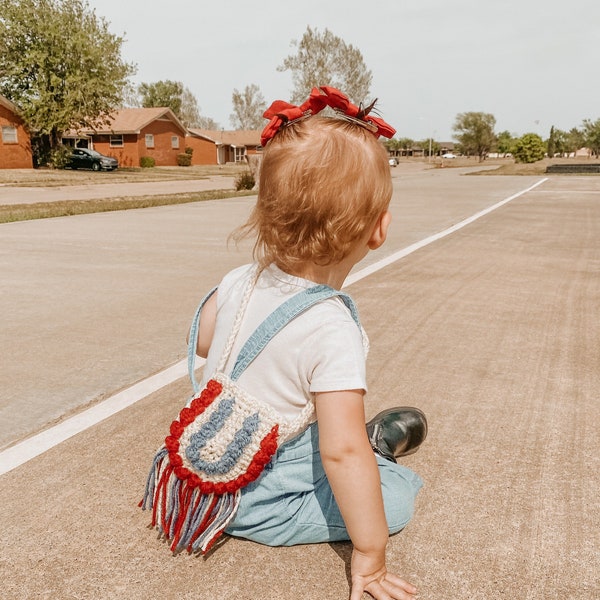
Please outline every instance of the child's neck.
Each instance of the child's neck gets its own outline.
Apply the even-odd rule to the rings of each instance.
[[[359,240],[351,251],[343,260],[338,263],[326,265],[319,265],[315,263],[309,262],[297,266],[293,271],[286,271],[291,275],[307,279],[316,283],[328,285],[335,289],[340,290],[346,278],[354,266],[364,258],[369,253],[368,237],[366,234],[364,239]]]
[[[330,265],[319,265],[312,263],[308,263],[300,265],[291,272],[286,271],[291,275],[312,281],[319,284],[324,284],[336,289],[340,289],[355,263],[355,261],[348,258],[339,263]]]
[[[311,265],[296,269],[290,274],[320,284],[324,284],[336,289],[341,289],[344,281],[348,273],[347,271],[343,273],[317,265]]]

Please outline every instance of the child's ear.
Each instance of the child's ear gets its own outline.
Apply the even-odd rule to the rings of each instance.
[[[376,222],[367,244],[370,250],[374,250],[382,246],[386,239],[389,226],[393,217],[387,209],[379,217]]]

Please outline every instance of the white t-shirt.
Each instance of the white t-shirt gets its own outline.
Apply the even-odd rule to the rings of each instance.
[[[317,304],[295,318],[280,331],[240,376],[238,382],[243,389],[272,406],[286,422],[293,420],[312,399],[315,392],[339,391],[353,389],[366,389],[366,351],[369,342],[359,328],[341,299],[334,297]],[[249,301],[240,329],[224,372],[229,375],[242,345],[268,315],[286,300],[302,290],[317,285],[311,281],[286,274],[274,265],[261,272]],[[252,269],[252,265],[246,265],[229,272],[219,284],[217,295],[217,315],[215,331],[205,368],[202,382],[203,386],[217,368]]]

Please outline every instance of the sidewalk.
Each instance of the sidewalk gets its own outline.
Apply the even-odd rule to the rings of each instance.
[[[234,177],[213,176],[206,179],[131,183],[112,183],[49,187],[34,187],[0,186],[0,204],[28,204],[32,203],[71,200],[88,200],[101,198],[172,194],[193,192],[220,189],[234,189]]]

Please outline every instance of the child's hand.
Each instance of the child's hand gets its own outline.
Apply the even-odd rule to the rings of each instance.
[[[414,600],[417,589],[405,580],[394,574],[388,572],[385,563],[385,557],[375,557],[364,554],[354,549],[351,561],[351,573],[352,587],[350,600],[361,600],[365,591],[378,600]]]

